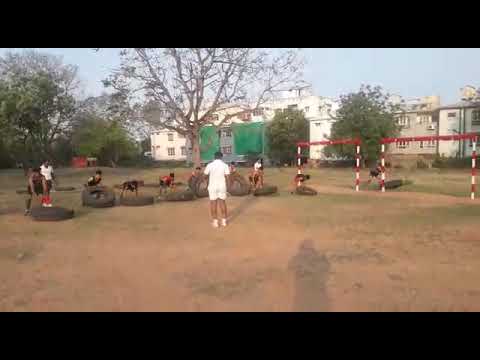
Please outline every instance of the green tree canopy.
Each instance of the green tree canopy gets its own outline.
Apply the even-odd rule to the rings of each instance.
[[[331,139],[358,138],[362,140],[361,155],[364,160],[370,161],[378,159],[380,150],[379,147],[380,140],[385,137],[390,137],[398,135],[399,129],[395,121],[394,114],[400,109],[389,101],[390,95],[383,92],[381,87],[378,86],[374,87],[361,85],[360,91],[341,96],[340,101],[340,107],[336,114],[334,123],[331,130]],[[337,145],[326,147],[324,151],[327,156],[335,155],[340,157],[353,158],[355,155],[354,145]]]
[[[300,141],[308,141],[309,137],[309,124],[302,111],[292,109],[288,109],[275,115],[272,121],[266,128],[266,134],[268,145],[268,157],[275,162],[286,163],[291,163],[295,160],[297,151],[296,143]]]

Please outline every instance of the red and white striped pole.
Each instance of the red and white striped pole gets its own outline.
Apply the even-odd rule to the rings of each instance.
[[[382,170],[381,177],[381,191],[384,192],[385,192],[385,144],[382,144],[381,147],[381,172]]]
[[[475,137],[472,142],[472,161],[471,180],[471,199],[473,200],[475,199],[476,185],[475,181],[476,171],[476,147],[477,137]]]
[[[298,146],[297,149],[297,174],[302,174],[301,154],[301,146]],[[300,186],[301,186],[301,181],[299,180],[297,185]]]
[[[358,144],[356,144],[356,174],[355,187],[355,191],[359,192],[360,176],[360,145]]]

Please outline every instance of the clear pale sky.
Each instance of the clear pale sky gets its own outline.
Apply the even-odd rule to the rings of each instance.
[[[307,62],[304,72],[306,81],[312,83],[316,95],[335,97],[347,92],[356,90],[363,84],[380,85],[390,92],[409,98],[430,95],[439,95],[443,104],[453,103],[459,100],[459,89],[467,84],[480,88],[480,49],[439,48],[409,49],[363,48],[357,49],[345,48],[302,49]],[[66,48],[50,48],[37,50],[63,56],[65,62],[78,65],[81,78],[84,83],[87,95],[99,95],[103,89],[101,82],[119,62],[118,49],[103,49],[97,53],[90,49]],[[7,51],[15,51],[21,49],[0,49],[0,57]]]

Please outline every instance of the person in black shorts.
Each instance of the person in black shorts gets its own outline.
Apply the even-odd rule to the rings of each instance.
[[[378,162],[374,168],[370,170],[370,177],[368,181],[368,184],[370,184],[373,179],[377,179],[378,181],[378,176],[381,174],[382,170],[382,168],[380,164]]]
[[[45,178],[41,173],[40,168],[35,168],[29,171],[28,180],[27,190],[28,192],[28,196],[26,200],[26,204],[25,215],[31,214],[30,213],[31,204],[34,193],[37,197],[42,196],[41,200],[42,206],[46,207],[50,207],[52,206],[50,198],[48,195],[48,187],[47,182]]]
[[[101,170],[97,170],[94,176],[91,176],[87,181],[87,186],[99,186],[102,180],[102,172]]]
[[[304,182],[310,179],[310,175],[306,174],[296,174],[293,181],[293,191],[290,193],[293,194],[295,190],[299,187],[304,185]]]
[[[125,191],[135,192],[135,195],[138,196],[138,192],[139,182],[136,180],[130,180],[132,181],[127,181],[122,184],[122,191],[120,196],[123,197]]]

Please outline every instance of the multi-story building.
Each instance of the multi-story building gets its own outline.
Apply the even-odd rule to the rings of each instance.
[[[241,162],[246,160],[247,147],[242,145],[240,150],[235,144],[239,145],[240,140],[234,141],[234,133],[238,133],[242,129],[250,134],[248,141],[252,144],[251,153],[262,153],[265,158],[265,124],[272,120],[276,113],[289,109],[295,109],[302,110],[310,124],[310,139],[304,140],[319,141],[327,139],[330,135],[330,131],[334,116],[338,106],[336,102],[328,98],[312,95],[310,87],[284,92],[278,99],[263,104],[260,108],[224,121],[225,116],[240,111],[239,107],[232,107],[227,110],[213,114],[211,119],[212,125],[207,125],[201,133],[201,151],[203,161],[209,161],[212,155],[211,151],[206,151],[206,143],[211,143],[222,151],[225,161],[232,161]],[[175,132],[164,130],[153,132],[151,137],[152,145],[152,155],[155,160],[191,160],[191,147],[187,140],[180,138]],[[319,159],[323,157],[322,146],[311,146],[310,157],[314,159]],[[221,123],[220,127],[212,134],[209,127],[213,125],[217,126]],[[241,124],[251,124],[251,126],[235,126]],[[179,151],[184,146],[186,151]]]
[[[439,126],[438,109],[440,105],[440,98],[437,96],[426,96],[426,97],[404,100],[398,97],[394,102],[401,107],[396,116],[397,123],[400,127],[400,132],[399,137],[436,136],[439,132]],[[396,157],[403,157],[405,158],[413,156],[433,157],[437,152],[438,143],[435,141],[408,142],[400,141],[390,145],[388,151],[391,156]]]
[[[187,143],[186,138],[182,135],[176,132],[168,130],[160,130],[152,132],[151,136],[152,158],[157,161],[175,160],[179,161],[186,160],[187,156]]]
[[[458,103],[441,107],[439,110],[439,118],[440,122],[439,135],[451,135],[469,133],[480,133],[480,98],[479,100],[469,101],[462,101]],[[442,156],[451,157],[466,157],[471,156],[472,149],[472,145],[471,141],[440,141],[438,148],[438,154]]]

